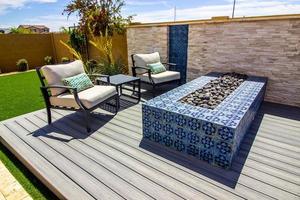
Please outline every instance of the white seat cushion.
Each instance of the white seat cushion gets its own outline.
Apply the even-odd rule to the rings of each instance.
[[[170,71],[166,71],[158,74],[151,74],[151,76],[155,84],[160,83],[176,80],[180,79],[180,72]],[[146,82],[151,83],[149,78],[148,73],[147,73],[140,75],[141,81],[142,81]]]
[[[150,64],[156,63],[160,62],[160,56],[158,52],[154,52],[156,53],[146,54],[137,54],[133,55],[134,63],[135,61],[134,65],[137,67],[147,67],[148,69],[147,65]],[[137,74],[138,73],[141,73],[145,71],[146,70],[136,69]]]
[[[62,86],[64,85],[62,81],[62,79],[74,76],[79,74],[84,73],[84,70],[82,61],[78,60],[67,64],[51,65],[47,65],[42,67],[41,69],[43,74],[44,75],[46,80],[49,85],[57,85]],[[52,88],[50,90],[53,96],[61,94],[66,91],[66,89]]]
[[[91,108],[109,98],[116,94],[117,94],[116,87],[112,86],[103,86],[95,85],[95,86],[86,90],[82,91],[78,93],[79,98],[83,104],[86,108]],[[76,102],[75,103],[74,95],[70,93],[66,92],[57,96],[54,96],[50,97],[50,101],[51,105],[69,107],[80,108]]]

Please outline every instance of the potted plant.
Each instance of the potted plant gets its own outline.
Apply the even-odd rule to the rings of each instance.
[[[19,59],[16,64],[18,68],[19,71],[27,71],[29,69],[28,62],[26,59]]]

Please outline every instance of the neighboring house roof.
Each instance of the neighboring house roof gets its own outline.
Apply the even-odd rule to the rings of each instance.
[[[19,27],[24,28],[32,28],[43,29],[47,28],[45,29],[50,29],[44,25],[19,25]]]
[[[4,32],[5,34],[10,33],[10,28],[0,28],[0,32]]]

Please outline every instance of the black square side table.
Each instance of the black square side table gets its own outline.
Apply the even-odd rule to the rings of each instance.
[[[141,83],[140,78],[127,75],[119,74],[117,75],[109,76],[109,83],[112,85],[116,86],[116,89],[120,97],[121,95],[125,96],[138,100],[138,103],[141,99]],[[108,79],[105,77],[101,78],[96,79],[97,84],[101,85],[101,83],[108,83]],[[123,94],[123,90],[131,91],[134,93],[132,94],[137,93],[137,97],[131,95]],[[123,87],[123,85],[129,85],[133,86],[133,89]]]

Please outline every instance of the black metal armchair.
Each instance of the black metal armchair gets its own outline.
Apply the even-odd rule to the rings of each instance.
[[[52,121],[51,114],[51,109],[58,109],[67,110],[80,111],[84,112],[87,132],[90,132],[91,130],[89,122],[90,113],[101,105],[109,102],[110,101],[115,100],[115,113],[117,113],[119,108],[119,96],[114,86],[106,85],[96,85],[93,87],[77,93],[77,89],[70,87],[62,85],[61,81],[61,77],[67,76],[74,75],[79,72],[84,72],[83,65],[81,61],[75,61],[69,64],[57,65],[52,65],[36,68],[36,70],[42,86],[40,87],[46,106],[48,121],[50,125]],[[109,76],[97,74],[94,74],[90,76],[106,77],[109,84]],[[71,72],[64,71],[69,69]],[[60,76],[58,77],[52,77],[54,76]]]
[[[158,52],[154,52],[156,53],[148,54],[132,54],[131,56],[133,65],[132,70],[132,75],[136,77],[140,77],[142,82],[146,84],[148,84],[152,86],[152,92],[154,97],[156,88],[162,85],[173,83],[177,83],[180,86],[181,82],[180,72],[174,71],[174,69],[176,65],[175,63],[163,63],[166,67],[167,71],[157,74],[152,74],[150,69],[147,66],[147,64],[155,63],[161,61],[160,56]]]

